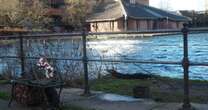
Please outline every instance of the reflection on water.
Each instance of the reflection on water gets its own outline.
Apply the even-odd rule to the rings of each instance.
[[[172,35],[170,36],[163,36],[151,37],[139,38],[119,39],[97,40],[89,40],[87,44],[88,52],[87,52],[89,59],[102,59],[125,60],[148,60],[155,61],[153,60],[166,61],[181,61],[183,57],[183,42],[182,35]],[[81,58],[82,54],[81,49],[82,51],[82,44],[79,39],[62,39],[56,40],[58,39],[52,40],[43,41],[45,40],[31,40],[25,41],[25,49],[27,56],[33,56],[37,57],[43,56],[65,58]],[[157,74],[163,76],[173,77],[177,77],[181,78],[183,75],[183,71],[181,65],[165,65],[157,64],[153,65],[147,64],[135,64],[113,63],[106,63],[90,62],[89,68],[89,72],[92,73],[95,71],[100,70],[99,72],[105,72],[106,69],[114,68],[123,73],[146,73]],[[190,61],[195,62],[208,62],[208,36],[207,32],[202,34],[193,34],[189,36],[189,55]],[[204,79],[208,80],[208,67],[190,67],[190,77],[193,79]],[[1,46],[0,51],[2,56],[11,55],[18,55],[18,41],[12,45],[8,46]],[[4,60],[0,60],[1,64],[1,68],[5,68],[5,64]],[[59,67],[63,69],[64,65],[63,61],[58,63]],[[78,66],[80,65],[74,64]]]

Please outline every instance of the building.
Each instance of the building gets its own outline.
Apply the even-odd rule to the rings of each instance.
[[[89,25],[89,30],[92,32],[109,32],[130,31],[139,31],[145,30],[166,29],[175,29],[182,28],[183,23],[189,21],[186,17],[169,12],[149,6],[149,0],[105,0],[99,5],[98,5],[88,17],[87,22]]]

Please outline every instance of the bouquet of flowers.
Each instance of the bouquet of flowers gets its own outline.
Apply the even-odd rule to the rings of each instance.
[[[54,69],[48,62],[46,58],[40,58],[37,64],[38,68],[39,66],[40,68],[45,70],[45,77],[49,79],[54,77]]]

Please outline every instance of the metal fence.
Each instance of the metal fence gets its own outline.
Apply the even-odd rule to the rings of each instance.
[[[26,57],[25,55],[23,41],[25,39],[36,38],[34,39],[46,38],[67,37],[71,37],[82,36],[82,46],[83,44],[82,53],[82,58],[53,58],[49,57],[46,59],[61,60],[82,61],[83,65],[84,73],[84,94],[90,94],[89,80],[88,69],[88,62],[109,62],[124,63],[128,63],[149,64],[156,64],[177,65],[181,65],[183,66],[184,74],[184,98],[183,109],[186,110],[190,110],[191,106],[189,96],[189,67],[192,66],[208,66],[208,62],[191,62],[189,61],[188,52],[188,33],[207,32],[208,32],[208,28],[192,29],[188,29],[185,25],[182,30],[159,30],[151,31],[131,32],[114,32],[88,33],[84,31],[80,33],[66,33],[46,34],[27,34],[19,33],[16,35],[4,36],[0,36],[0,40],[10,40],[15,39],[19,40],[19,46],[20,48],[19,53],[19,57],[17,56],[0,56],[0,59],[7,58],[16,58],[21,60],[21,70],[24,75],[25,71],[25,59],[39,59],[39,57]],[[157,34],[166,33],[178,33],[183,35],[183,57],[181,62],[169,61],[159,61],[139,60],[121,60],[101,59],[88,59],[87,54],[87,48],[86,46],[87,40],[86,40],[88,35],[109,35],[126,34],[130,35],[131,34],[151,34],[154,33],[159,33]]]

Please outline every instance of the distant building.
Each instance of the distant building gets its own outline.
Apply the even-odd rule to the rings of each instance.
[[[92,32],[108,32],[129,31],[138,31],[144,30],[165,29],[175,29],[182,28],[183,23],[189,21],[186,17],[168,12],[163,10],[152,7],[149,6],[149,0],[104,0],[102,4],[101,2],[100,5],[96,7],[94,11],[88,17],[87,22],[89,25],[89,30]]]

